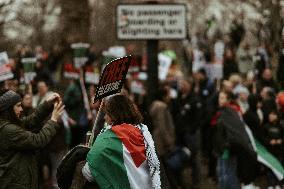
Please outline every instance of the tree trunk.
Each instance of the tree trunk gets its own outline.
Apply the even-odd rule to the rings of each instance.
[[[281,41],[281,19],[280,10],[281,12],[280,2],[277,0],[273,0],[275,1],[270,2],[270,12],[271,14],[269,23],[270,33],[271,34],[270,36],[271,44],[273,49],[272,52],[272,57],[271,62],[274,72],[277,67],[278,63],[279,49],[280,51]]]
[[[61,43],[65,46],[75,42],[89,42],[90,17],[90,10],[88,2],[88,0],[60,0],[61,14],[60,22],[61,32]]]
[[[279,51],[280,45],[281,26],[281,17],[280,12],[281,8],[280,5],[280,1],[276,0],[275,0],[273,4],[272,2],[270,6],[271,14],[270,23],[271,37],[271,41],[273,46],[273,50],[275,51]]]

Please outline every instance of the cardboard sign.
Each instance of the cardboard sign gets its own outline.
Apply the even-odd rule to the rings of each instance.
[[[14,76],[9,65],[9,61],[8,56],[6,52],[1,52],[0,55],[0,82],[3,81],[10,79],[12,79]]]
[[[21,61],[23,65],[24,71],[24,80],[26,84],[28,84],[33,80],[36,75],[35,68],[37,60],[35,57],[31,57],[29,58],[22,58]]]
[[[79,72],[80,74],[79,70],[74,67],[73,64],[69,63],[65,63],[64,66],[64,73],[63,73],[65,78],[72,79],[78,79],[79,77]]]
[[[88,50],[90,45],[86,43],[75,43],[71,45],[71,47],[73,50],[73,60],[75,68],[80,68],[85,65],[85,64],[88,60]]]
[[[106,65],[100,78],[99,85],[98,84],[96,91],[95,98],[94,100],[96,101],[110,95],[120,92],[121,89],[125,81],[129,66],[132,60],[132,56],[127,56],[114,60]]]

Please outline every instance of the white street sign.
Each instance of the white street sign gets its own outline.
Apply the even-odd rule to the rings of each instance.
[[[182,39],[186,38],[187,33],[186,20],[186,9],[185,5],[181,4],[156,4],[152,5],[146,4],[122,4],[117,6],[117,35],[118,39]]]

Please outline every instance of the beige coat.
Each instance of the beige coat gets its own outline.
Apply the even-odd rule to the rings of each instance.
[[[166,155],[166,153],[173,149],[175,141],[174,125],[171,113],[168,109],[167,104],[161,101],[155,100],[152,104],[150,108],[150,116],[152,120],[153,132],[152,134],[159,157],[160,156]]]

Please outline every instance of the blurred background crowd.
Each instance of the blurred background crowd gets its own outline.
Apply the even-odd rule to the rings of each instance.
[[[284,105],[282,90],[284,82],[284,72],[283,67],[284,55],[282,51],[278,57],[279,65],[275,70],[272,64],[270,43],[260,41],[258,46],[253,47],[242,41],[242,33],[238,32],[238,37],[230,35],[218,35],[213,43],[207,40],[201,35],[195,36],[184,42],[184,52],[183,56],[178,57],[173,49],[160,48],[160,53],[165,54],[173,59],[165,79],[161,81],[155,99],[150,105],[147,101],[147,93],[145,86],[147,64],[144,59],[145,54],[135,55],[135,64],[131,65],[123,91],[128,96],[135,102],[144,116],[144,123],[148,125],[154,137],[158,153],[169,167],[169,177],[175,187],[186,187],[190,179],[193,186],[199,186],[204,176],[212,178],[212,182],[217,181],[216,169],[218,156],[215,149],[218,144],[214,138],[217,128],[219,110],[227,103],[235,104],[247,123],[271,152],[281,161],[283,160],[284,119],[283,115]],[[18,45],[15,50],[9,57],[9,65],[15,77],[1,82],[1,87],[19,92],[23,97],[23,116],[31,114],[34,108],[41,104],[52,91],[58,92],[63,96],[66,111],[62,119],[63,128],[61,133],[51,142],[49,146],[40,153],[40,160],[43,183],[47,187],[52,185],[55,181],[56,167],[68,149],[85,142],[85,134],[93,125],[99,106],[99,102],[93,103],[96,84],[85,83],[90,110],[84,105],[84,97],[79,79],[73,79],[66,76],[66,64],[60,51],[56,51],[56,45],[53,51],[47,51],[41,46],[37,46],[33,49],[26,45]],[[126,47],[113,47],[101,53],[90,47],[87,62],[82,69],[86,71],[89,67],[94,67],[100,70],[105,63],[118,56],[128,54],[129,49],[136,44],[132,44]],[[32,81],[28,84],[24,82],[24,72],[21,59],[27,57],[37,57],[35,69],[36,75]],[[262,167],[258,167],[254,170],[256,175],[255,179],[265,177],[270,171]],[[274,182],[276,178],[270,175],[265,183]],[[192,169],[192,178],[189,177],[188,166]],[[185,62],[181,65],[177,61],[181,59]],[[87,72],[78,77],[85,78]],[[184,151],[177,156],[177,151]],[[115,49],[112,53],[110,49]]]
[[[107,12],[94,12],[94,8],[113,8],[116,2],[102,3],[90,1],[93,12],[89,9],[80,15],[85,5],[83,0],[80,6],[63,1],[51,7],[40,0],[35,5],[29,1],[23,1],[26,7],[37,7],[35,15],[50,8],[50,16],[63,16],[59,21],[61,30],[43,30],[48,23],[47,19],[43,25],[28,25],[32,34],[28,37],[25,31],[21,40],[16,37],[12,40],[7,37],[22,36],[12,31],[20,31],[12,27],[14,23],[7,18],[3,24],[11,22],[2,33],[2,21],[0,24],[0,37],[4,39],[0,51],[7,51],[9,58],[8,66],[13,74],[13,78],[0,82],[1,87],[19,92],[23,98],[23,116],[28,115],[54,91],[62,95],[66,110],[62,117],[62,130],[45,149],[39,152],[39,159],[42,188],[51,188],[56,186],[56,169],[60,161],[70,148],[85,142],[86,132],[92,128],[101,102],[93,102],[99,76],[105,64],[116,58],[131,54],[135,59],[129,70],[122,92],[134,101],[144,117],[144,122],[149,128],[154,138],[157,150],[173,188],[216,188],[221,176],[216,170],[222,169],[218,161],[227,157],[219,153],[220,143],[220,132],[218,128],[220,111],[225,106],[231,106],[238,112],[257,138],[280,162],[284,164],[284,96],[281,91],[284,87],[284,41],[281,1],[248,1],[239,6],[232,2],[226,11],[221,8],[228,4],[224,1],[211,1],[215,3],[194,1],[186,2],[191,13],[189,21],[193,29],[185,40],[178,42],[160,42],[159,54],[167,57],[171,62],[160,82],[156,92],[155,100],[150,103],[147,99],[147,91],[145,83],[147,79],[147,57],[144,42],[136,41],[118,43],[112,33],[107,31],[113,31],[111,16],[105,16],[107,25],[102,22],[101,14],[107,14]],[[236,170],[238,181],[244,185],[254,184],[262,188],[282,185],[270,170],[250,159],[239,151],[231,151],[237,155],[236,163],[229,163],[237,166]],[[85,65],[79,70],[72,66],[72,51],[70,44],[79,41],[90,42]],[[92,18],[101,26],[101,30],[91,24],[81,23],[84,29],[72,30],[68,21],[77,16]],[[22,58],[36,57],[35,76],[30,82],[25,82],[25,73]],[[25,20],[29,24],[42,23],[39,16],[32,22],[24,10],[19,9],[16,20],[23,24]],[[0,6],[1,14],[6,14],[8,7],[14,5],[13,0]],[[96,36],[94,41],[88,40],[86,32],[89,28]],[[198,10],[204,9],[207,16],[198,17]],[[77,9],[73,16],[68,14],[68,9]],[[56,7],[61,7],[61,15],[58,11]],[[219,13],[223,11],[225,19]],[[192,9],[196,5],[196,10]]]

